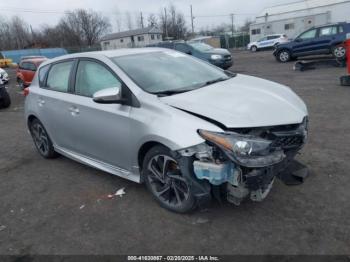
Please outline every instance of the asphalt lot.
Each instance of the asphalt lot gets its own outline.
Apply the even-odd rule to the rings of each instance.
[[[293,63],[281,64],[276,62],[269,51],[253,54],[246,52],[234,52],[235,64],[232,71],[266,78],[289,86],[306,102],[310,115],[310,134],[308,144],[297,158],[310,168],[310,177],[303,185],[289,187],[277,181],[267,199],[261,203],[246,202],[238,207],[227,204],[221,206],[214,203],[206,209],[187,215],[175,214],[160,208],[143,186],[102,172],[62,157],[54,160],[45,160],[37,153],[26,129],[23,114],[23,99],[15,82],[13,71],[9,71],[13,79],[8,89],[13,102],[9,109],[0,111],[0,254],[204,254],[350,254],[350,131],[350,89],[339,85],[339,76],[345,74],[345,69],[325,66],[316,70],[297,72],[292,70]],[[125,186],[126,193],[122,198],[108,199],[107,195]]]

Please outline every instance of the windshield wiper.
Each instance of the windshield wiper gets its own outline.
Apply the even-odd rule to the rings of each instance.
[[[184,89],[182,89],[168,90],[156,92],[151,93],[154,94],[155,94],[159,96],[168,96],[172,95],[186,92],[194,90],[193,88],[190,89],[188,88]]]

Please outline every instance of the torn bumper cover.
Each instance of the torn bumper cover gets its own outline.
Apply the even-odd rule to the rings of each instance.
[[[226,197],[228,201],[237,205],[245,198],[249,197],[254,201],[262,201],[268,194],[272,186],[276,176],[284,181],[293,178],[291,173],[293,170],[284,171],[288,165],[292,162],[295,155],[301,148],[305,142],[307,134],[307,124],[304,120],[293,132],[272,132],[267,136],[263,138],[259,136],[240,134],[232,132],[219,133],[199,130],[199,134],[206,140],[206,143],[178,151],[179,154],[184,157],[192,157],[193,168],[193,172],[198,181],[208,181],[213,187],[218,186],[225,189]],[[299,164],[299,174],[302,173],[305,178],[306,167]],[[300,171],[300,167],[305,171]]]

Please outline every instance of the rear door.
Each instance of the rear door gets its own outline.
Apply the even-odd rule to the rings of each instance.
[[[319,36],[316,40],[315,50],[318,50],[318,53],[330,53],[333,41],[337,39],[336,38],[338,33],[338,27],[335,25],[331,26],[329,26],[323,27],[319,29]]]
[[[71,84],[72,70],[76,60],[65,60],[40,68],[39,75],[39,84],[41,89],[36,96],[37,110],[38,117],[45,127],[49,134],[55,146],[63,147],[69,145],[70,149],[74,145],[74,141],[70,139],[71,136],[70,131],[71,131],[70,126],[67,122],[68,117],[70,112],[66,108],[66,100],[74,100],[74,96],[71,92]]]

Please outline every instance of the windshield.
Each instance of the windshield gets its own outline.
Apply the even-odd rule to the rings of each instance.
[[[207,44],[199,42],[196,42],[192,43],[187,43],[195,49],[199,51],[209,51],[213,49],[213,47]]]
[[[181,92],[190,91],[218,81],[223,81],[230,78],[225,72],[213,66],[181,53],[172,51],[162,51],[158,52],[154,52],[122,56],[111,58],[141,89],[147,92],[156,94],[170,92]]]

